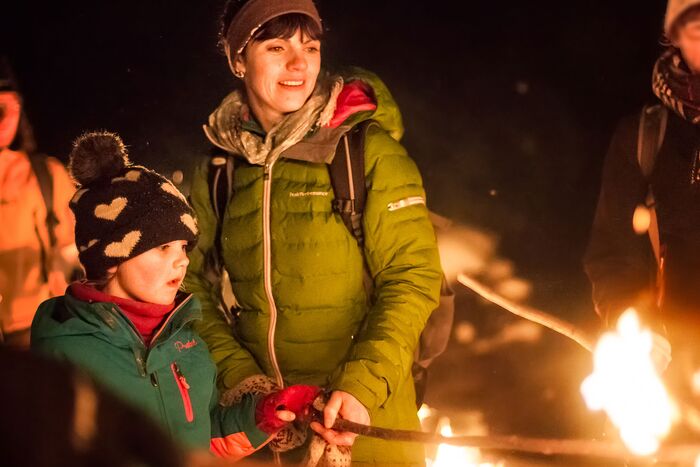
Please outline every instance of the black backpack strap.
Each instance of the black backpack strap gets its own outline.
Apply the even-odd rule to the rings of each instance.
[[[54,209],[53,196],[53,179],[49,171],[47,157],[42,154],[31,154],[29,157],[31,167],[37,179],[46,209],[46,217],[45,222],[47,226],[49,241],[49,247],[54,248],[57,242],[56,232],[56,228],[59,222]]]
[[[216,228],[215,245],[216,252],[213,259],[218,267],[223,265],[221,254],[221,237],[223,220],[227,205],[233,194],[234,157],[229,154],[215,148],[212,152],[209,164],[208,179],[208,185],[211,205],[217,220]]]
[[[644,107],[641,113],[639,124],[637,144],[637,160],[640,167],[641,171],[645,178],[649,179],[654,168],[657,154],[663,143],[667,124],[668,114],[667,108],[662,105],[658,104]]]
[[[370,126],[377,123],[371,119],[360,123],[343,135],[336,149],[336,154],[329,166],[329,173],[335,197],[332,203],[333,210],[339,214],[348,229],[361,247],[364,242],[364,236],[362,228],[362,218],[366,201],[367,189],[365,182],[365,163],[364,150],[366,133]]]
[[[655,204],[655,199],[650,182],[650,178],[653,171],[658,153],[663,143],[667,126],[668,112],[665,106],[658,104],[643,107],[640,117],[637,139],[637,159],[642,175],[647,179],[649,188],[645,201],[645,206],[649,209],[650,219],[648,234],[652,249],[658,265],[660,265],[661,257],[661,248]]]
[[[42,278],[44,282],[48,282],[51,260],[52,255],[57,243],[56,229],[59,221],[54,209],[53,194],[53,179],[49,171],[47,155],[39,154],[29,154],[28,158],[32,169],[37,179],[40,190],[46,211],[45,225],[46,225],[49,244],[45,245],[41,237],[38,226],[34,226],[40,245],[41,269]]]
[[[232,186],[234,166],[233,157],[224,152],[213,152],[210,161],[210,165],[208,173],[208,183],[211,205],[219,223],[223,220],[223,216],[228,202],[232,194]]]
[[[205,274],[211,283],[220,282],[222,288],[218,297],[224,317],[231,325],[235,317],[224,296],[225,271],[224,266],[222,244],[222,225],[227,205],[234,193],[233,186],[233,178],[235,167],[235,160],[233,156],[214,147],[211,153],[208,174],[208,185],[210,202],[216,218],[216,231],[214,243],[214,248],[205,256]]]

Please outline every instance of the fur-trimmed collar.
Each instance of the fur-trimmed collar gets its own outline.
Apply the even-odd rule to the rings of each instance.
[[[343,80],[340,76],[319,75],[314,91],[302,108],[285,116],[282,120],[270,130],[264,138],[242,128],[242,121],[250,111],[241,91],[237,90],[229,94],[209,117],[208,123],[204,125],[204,131],[210,141],[216,146],[228,152],[243,156],[252,164],[261,165],[273,163],[285,151],[304,139],[309,133],[317,132],[329,123],[335,112],[336,99],[343,86]]]

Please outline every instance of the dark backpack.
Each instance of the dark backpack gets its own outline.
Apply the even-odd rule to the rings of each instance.
[[[367,189],[365,182],[365,163],[364,150],[366,133],[372,125],[379,125],[374,121],[370,120],[362,122],[355,126],[342,137],[337,147],[335,156],[328,167],[329,174],[335,197],[332,202],[332,209],[339,214],[345,225],[356,240],[361,250],[363,250],[364,234],[362,227],[362,218],[366,201]],[[431,314],[422,332],[413,362],[412,371],[415,383],[417,405],[421,406],[427,385],[427,370],[432,361],[443,353],[447,346],[451,332],[454,316],[455,300],[454,293],[443,274],[439,305]],[[209,187],[211,204],[218,220],[216,240],[216,249],[220,251],[221,226],[227,203],[233,195],[232,188],[235,158],[229,154],[216,151],[211,157],[209,172]],[[371,298],[373,285],[365,266],[365,286]],[[216,253],[217,257],[210,260],[219,271],[223,270],[220,254]],[[228,305],[222,300],[223,309],[228,310]]]

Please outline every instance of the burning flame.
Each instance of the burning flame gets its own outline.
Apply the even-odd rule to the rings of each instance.
[[[657,450],[660,442],[670,430],[674,415],[673,404],[653,364],[651,354],[653,344],[651,331],[641,328],[636,312],[629,308],[618,320],[616,332],[606,332],[597,343],[594,354],[594,371],[582,382],[581,391],[590,410],[604,410],[615,426],[619,429],[621,438],[630,451],[639,455],[649,455]]]
[[[433,459],[427,457],[426,461],[427,467],[503,467],[503,463],[494,464],[481,462],[481,451],[477,448],[455,446],[443,443],[438,446]],[[438,431],[444,436],[454,436],[449,419],[443,416],[438,418],[436,431]],[[424,404],[419,408],[418,415],[423,425],[427,419],[438,417],[437,411]],[[481,423],[477,423],[478,426],[473,426],[469,431],[476,435],[481,435],[485,434],[485,428]]]
[[[482,463],[480,450],[477,448],[464,447],[445,444],[439,444],[435,459],[432,462],[428,462],[429,467],[453,467],[457,466],[472,467],[501,467],[503,464]],[[453,434],[448,417],[443,417],[440,421],[440,434],[444,436],[453,436]]]

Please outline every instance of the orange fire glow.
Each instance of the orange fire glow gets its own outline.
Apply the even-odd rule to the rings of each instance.
[[[655,368],[651,358],[652,344],[652,335],[650,331],[642,328],[636,313],[633,309],[628,309],[618,320],[616,331],[603,334],[596,346],[594,354],[594,371],[582,382],[581,391],[590,410],[604,410],[612,422],[619,430],[621,439],[630,451],[639,455],[650,455],[658,449],[660,441],[668,434],[675,417],[676,410]]]
[[[477,448],[455,446],[443,443],[438,446],[433,458],[426,458],[426,465],[430,467],[504,467],[504,462],[495,463],[482,462],[481,451]],[[450,420],[446,417],[442,416],[438,420],[436,431],[443,435],[448,437],[453,436]],[[422,422],[428,418],[438,416],[437,411],[424,404],[419,410],[418,415]],[[475,425],[470,426],[468,434],[475,435],[486,435],[486,428],[480,422]]]

